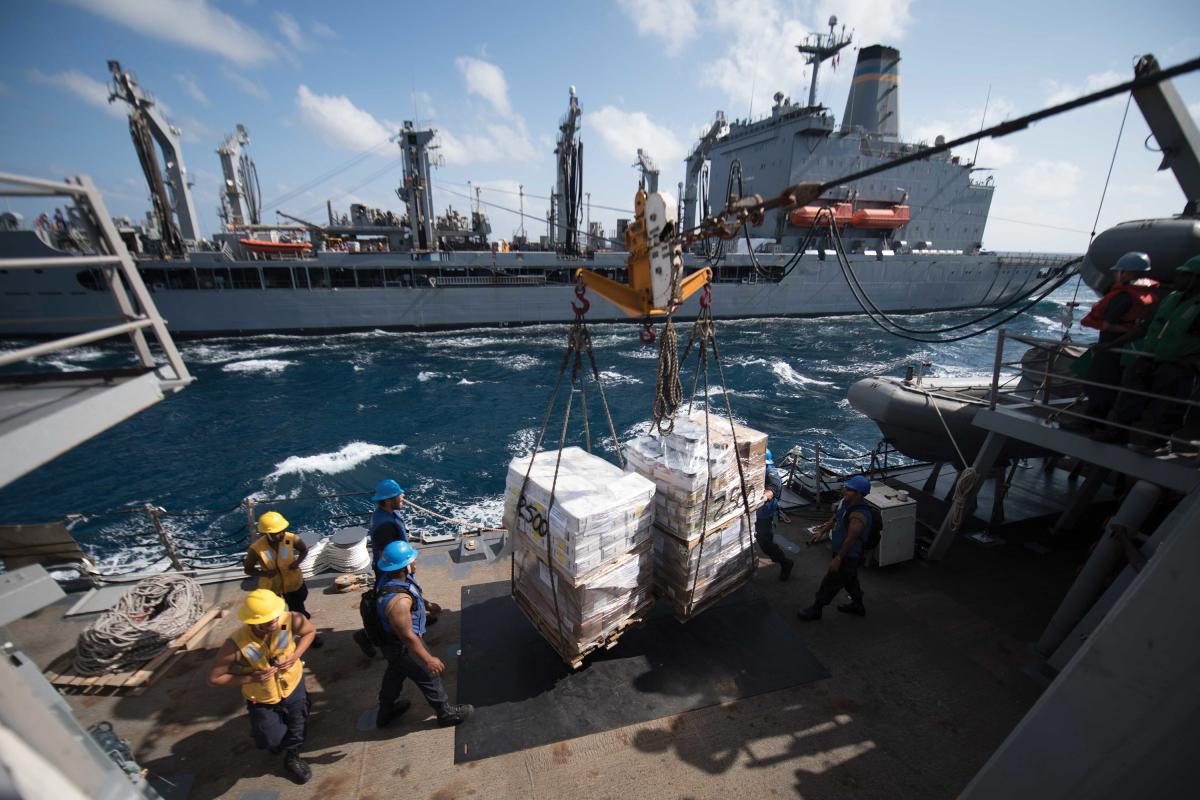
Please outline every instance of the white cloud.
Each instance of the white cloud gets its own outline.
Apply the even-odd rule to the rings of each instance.
[[[419,119],[431,120],[437,116],[437,110],[431,94],[425,91],[417,90],[412,93],[412,100],[414,107],[414,116]]]
[[[771,97],[777,91],[804,100],[809,81],[808,66],[794,47],[813,31],[826,31],[828,16],[835,13],[848,32],[853,29],[855,44],[895,43],[903,38],[910,23],[909,0],[864,0],[851,4],[829,0],[804,4],[804,19],[797,18],[792,7],[779,0],[728,0],[714,3],[703,15],[730,43],[722,56],[703,65],[700,72],[702,84],[719,89],[727,95],[735,111],[729,116],[736,117],[752,107],[759,116],[771,106]],[[827,61],[822,68],[818,101],[829,96],[829,85],[847,83],[851,70],[844,67],[835,72]],[[851,51],[844,50],[843,55],[849,59]]]
[[[1043,80],[1043,87],[1046,93],[1046,105],[1056,105],[1127,81],[1130,76],[1125,76],[1112,70],[1091,74],[1087,76],[1082,84],[1075,84],[1049,79]]]
[[[238,73],[227,67],[222,67],[222,75],[246,94],[259,99],[267,99],[269,94],[263,86],[252,80]]]
[[[699,16],[697,10],[697,0],[618,0],[618,4],[633,23],[639,35],[656,37],[662,40],[666,51],[670,56],[678,55],[682,48],[697,36],[699,25]]]
[[[1078,190],[1078,182],[1083,171],[1072,162],[1064,160],[1039,159],[1018,168],[1015,172],[1015,178],[1012,193],[1024,201],[1037,200],[1060,201],[1072,199]]]
[[[449,166],[457,166],[498,161],[501,156],[500,150],[490,139],[474,134],[466,134],[460,137],[445,129],[439,129],[435,142],[443,163]]]
[[[69,0],[97,15],[151,37],[220,55],[238,64],[256,64],[273,59],[276,53],[275,45],[225,12],[211,7],[206,0]]]
[[[78,71],[72,70],[51,74],[34,69],[27,72],[30,82],[40,85],[50,86],[70,92],[88,104],[101,109],[114,118],[125,118],[127,109],[123,103],[108,103],[109,89],[108,85]]]
[[[616,158],[632,164],[636,158],[636,150],[641,147],[660,167],[678,162],[686,156],[686,144],[671,130],[652,121],[645,112],[626,112],[609,104],[586,116],[586,124],[598,133],[609,152]]]
[[[301,83],[297,91],[296,103],[303,119],[331,144],[353,150],[360,151],[374,149],[394,133],[368,112],[355,106],[349,98],[343,95],[316,95]]]
[[[284,12],[275,11],[273,17],[280,32],[293,49],[301,51],[308,49],[308,43],[302,32],[301,27],[294,17]]]
[[[311,30],[318,36],[324,38],[337,38],[337,33],[328,25],[319,21],[311,22]]]
[[[939,134],[950,140],[979,130],[982,121],[987,125],[993,125],[1014,115],[1015,107],[1004,97],[993,97],[988,104],[985,114],[983,106],[968,109],[952,117],[926,122],[913,126],[908,134],[902,130],[903,137],[908,140],[933,144]],[[980,142],[977,162],[983,166],[995,168],[1007,166],[1017,161],[1019,152],[1015,144],[999,139],[987,139]],[[969,144],[955,150],[955,154],[968,162],[975,154],[975,144]]]
[[[486,100],[496,112],[507,118],[513,114],[508,94],[507,82],[502,70],[494,64],[467,56],[456,58],[456,64],[465,81],[469,93],[478,95]]]
[[[200,104],[206,107],[210,105],[209,98],[190,75],[182,73],[177,73],[175,77],[193,99]]]

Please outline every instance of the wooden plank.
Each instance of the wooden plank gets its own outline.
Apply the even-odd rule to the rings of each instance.
[[[171,642],[165,651],[149,661],[133,674],[123,685],[127,686],[136,686],[148,683],[155,670],[159,668],[194,636],[215,619],[224,613],[223,609],[215,607],[210,609],[194,624],[183,634]]]
[[[100,693],[110,690],[118,691],[135,688],[144,689],[164,674],[187,651],[194,649],[201,640],[203,634],[227,613],[220,606],[209,609],[185,632],[171,641],[162,653],[139,666],[120,671],[94,676],[79,675],[74,668],[74,651],[58,656],[43,673],[52,684],[84,693]]]

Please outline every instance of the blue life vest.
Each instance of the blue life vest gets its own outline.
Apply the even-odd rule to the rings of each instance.
[[[766,467],[765,489],[773,491],[774,497],[760,506],[756,513],[756,527],[761,528],[770,524],[778,514],[782,491],[782,480],[778,472],[772,467]]]
[[[836,510],[836,520],[831,535],[831,546],[835,555],[839,552],[848,534],[848,521],[851,513],[861,511],[866,518],[866,526],[860,533],[854,544],[846,554],[846,558],[862,559],[865,543],[873,522],[873,512],[870,506],[865,502],[850,507],[843,501]]]
[[[422,595],[420,586],[410,574],[404,579],[391,579],[381,585],[377,590],[377,612],[381,626],[386,634],[398,639],[397,633],[393,628],[387,615],[387,606],[396,595],[401,593],[409,595],[413,601],[411,613],[413,629],[418,637],[423,637],[426,630],[426,605]]]
[[[403,519],[399,511],[386,511],[380,508],[376,507],[372,513],[370,520],[369,534],[372,548],[372,562],[377,561],[384,548],[393,540],[409,541],[407,529]],[[393,525],[398,529],[400,534],[399,539],[392,538],[382,539],[379,530],[386,525]]]

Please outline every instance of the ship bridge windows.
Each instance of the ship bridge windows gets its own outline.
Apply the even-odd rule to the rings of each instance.
[[[412,277],[411,270],[390,268],[383,270],[384,276],[384,285],[388,287],[412,287]]]
[[[308,288],[307,270],[302,267],[295,267],[293,270],[294,284],[296,288]]]
[[[194,290],[198,288],[197,277],[194,270],[188,266],[184,268],[172,268],[166,270],[167,276],[167,287],[173,290]]]
[[[268,268],[264,267],[262,271],[265,287],[268,289],[289,289],[293,288],[291,273],[291,269],[287,268]]]
[[[355,270],[351,268],[329,268],[329,272],[330,286],[334,288],[353,288],[356,286],[355,279]]]
[[[381,288],[384,284],[383,270],[378,268],[371,268],[363,267],[356,270],[357,283],[360,288]]]
[[[227,268],[197,268],[196,273],[199,289],[221,290],[229,288],[231,284]]]
[[[231,284],[234,289],[262,289],[260,273],[257,268],[230,268]]]

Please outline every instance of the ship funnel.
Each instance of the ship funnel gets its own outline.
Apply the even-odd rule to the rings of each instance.
[[[899,51],[888,46],[874,45],[860,49],[842,123],[845,129],[860,127],[870,134],[878,135],[886,139],[899,140]]]

